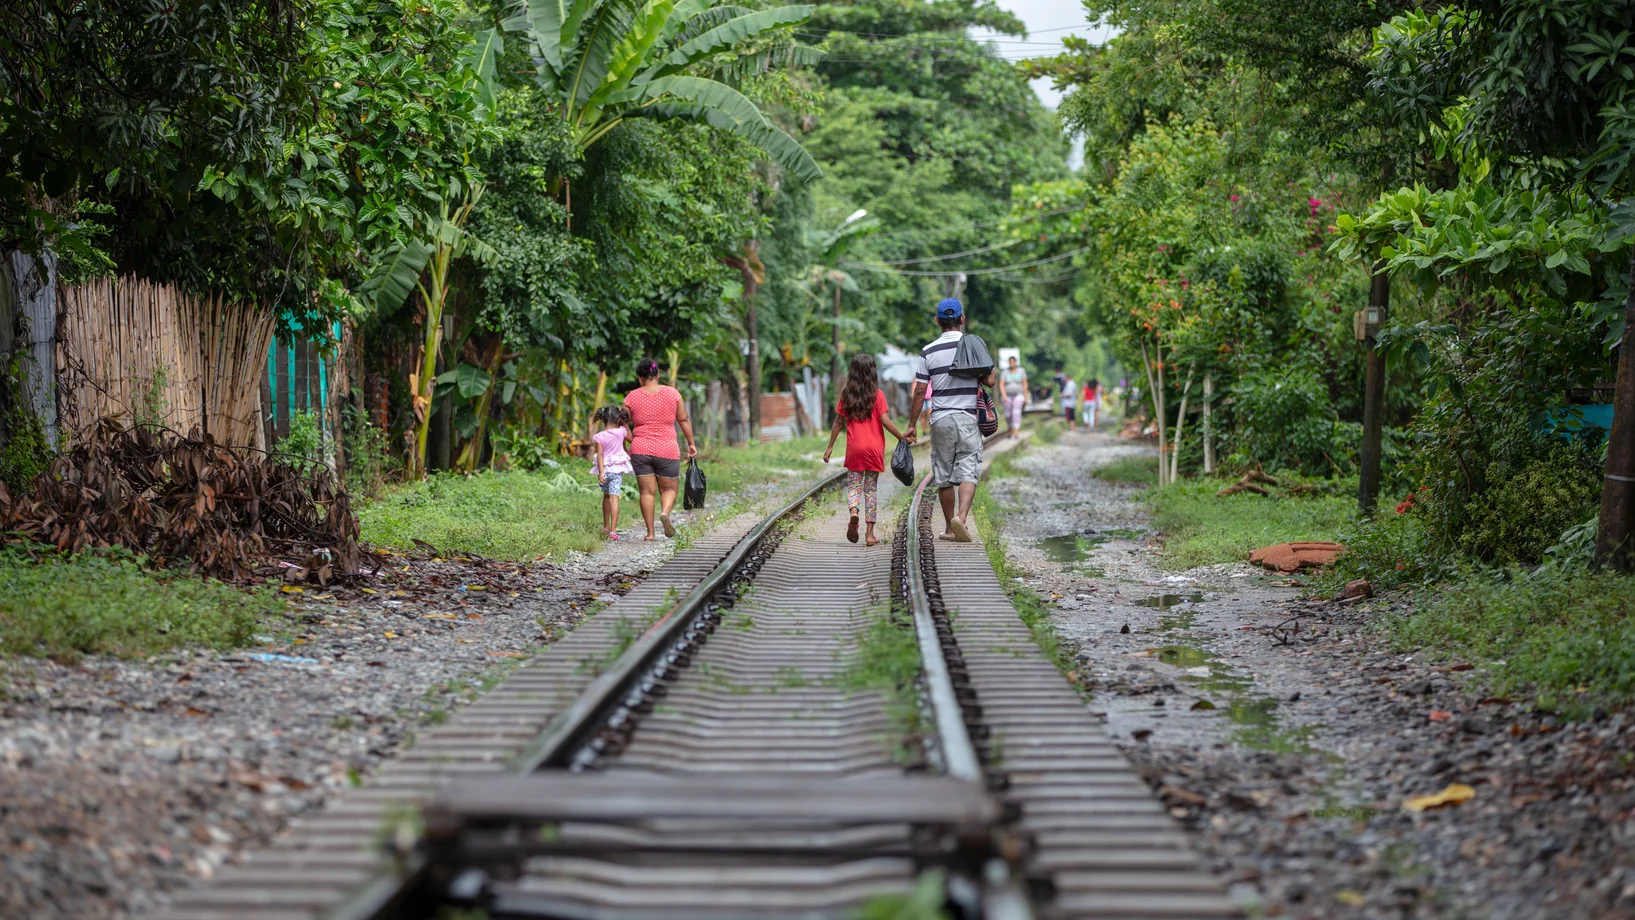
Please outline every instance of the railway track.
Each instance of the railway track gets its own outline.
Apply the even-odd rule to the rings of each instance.
[[[1013,920],[1036,917],[1234,917],[1219,888],[1012,610],[980,545],[935,541],[941,517],[923,481],[901,502],[882,478],[882,512],[897,506],[894,541],[871,552],[843,541],[840,509],[826,506],[843,477],[835,475],[765,519],[743,522],[689,550],[426,739],[386,771],[274,848],[178,900],[171,920],[230,917],[240,920],[401,920],[459,915],[574,920],[841,918],[915,897],[940,901],[955,917]]]

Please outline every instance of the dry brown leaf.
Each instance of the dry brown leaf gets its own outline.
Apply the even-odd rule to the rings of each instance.
[[[1475,797],[1475,791],[1471,786],[1461,783],[1450,783],[1439,793],[1411,798],[1405,801],[1403,807],[1408,811],[1421,812],[1464,803]]]

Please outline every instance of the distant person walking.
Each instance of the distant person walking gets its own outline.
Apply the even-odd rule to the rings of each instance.
[[[885,470],[884,430],[888,430],[901,442],[905,437],[888,417],[889,408],[886,396],[879,388],[876,364],[872,355],[861,353],[852,359],[839,399],[824,462],[829,463],[837,438],[843,429],[846,434],[844,465],[847,470],[847,494],[850,517],[846,538],[853,543],[858,543],[860,511],[866,522],[865,546],[874,546],[880,542],[875,533],[878,502],[878,477]]]
[[[659,367],[655,360],[645,359],[637,364],[638,387],[627,395],[624,403],[632,423],[631,464],[638,481],[640,493],[639,502],[647,533],[645,540],[654,540],[655,492],[659,499],[659,520],[667,537],[674,537],[675,530],[670,519],[678,487],[681,455],[675,436],[675,428],[678,422],[687,444],[687,460],[697,455],[693,429],[683,400],[676,388],[658,383]]]
[[[1102,399],[1101,387],[1098,379],[1093,378],[1084,386],[1083,397],[1083,414],[1086,425],[1091,428],[1095,428],[1098,412]]]
[[[604,519],[603,535],[606,540],[618,541],[619,509],[624,475],[633,473],[631,459],[626,450],[626,443],[629,439],[630,412],[621,406],[604,406],[596,411],[593,417],[601,429],[592,436],[595,470],[603,495],[602,503]]]
[[[949,298],[938,303],[935,317],[943,333],[921,350],[911,402],[910,435],[912,444],[924,392],[935,391],[929,401],[932,471],[947,529],[940,539],[971,542],[967,524],[980,468],[983,442],[977,425],[979,384],[992,387],[996,376],[991,370],[981,381],[950,375],[964,327],[963,307],[959,299]]]
[[[1000,376],[998,388],[1006,413],[1009,433],[1012,438],[1020,438],[1022,414],[1028,400],[1029,386],[1026,371],[1021,368],[1017,359],[1013,357],[1008,360],[1008,367]]]
[[[1075,429],[1076,416],[1075,403],[1077,396],[1075,382],[1070,375],[1066,374],[1058,367],[1054,379],[1058,389],[1058,397],[1061,409],[1070,431]]]

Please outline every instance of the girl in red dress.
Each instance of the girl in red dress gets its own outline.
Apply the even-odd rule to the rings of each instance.
[[[885,469],[883,429],[889,430],[900,441],[904,436],[887,416],[888,406],[886,396],[878,387],[876,363],[871,355],[860,354],[853,357],[836,409],[835,420],[824,458],[825,464],[829,461],[839,434],[844,428],[847,439],[844,464],[848,471],[847,490],[850,518],[847,534],[849,542],[858,543],[860,510],[866,519],[866,546],[873,546],[880,542],[874,531],[877,515],[879,474]]]

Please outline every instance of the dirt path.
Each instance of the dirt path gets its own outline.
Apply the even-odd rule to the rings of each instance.
[[[290,611],[249,649],[176,653],[140,662],[92,657],[74,665],[25,658],[0,661],[0,918],[99,918],[149,915],[175,891],[256,849],[412,743],[416,731],[445,720],[515,666],[567,632],[669,559],[676,541],[644,542],[627,514],[624,539],[593,555],[575,553],[559,564],[514,564],[461,557],[391,556],[381,574],[353,586],[303,587],[287,595]],[[806,473],[735,496],[712,496],[710,513],[676,512],[683,533],[741,525],[818,475]]]
[[[1111,734],[1171,808],[1252,916],[1406,918],[1410,917],[1585,918],[1635,917],[1635,721],[1623,712],[1590,723],[1566,724],[1465,690],[1463,672],[1390,650],[1372,624],[1386,612],[1300,598],[1301,588],[1241,563],[1174,572],[1160,569],[1160,543],[1132,486],[1094,479],[1091,471],[1113,460],[1153,449],[1082,429],[1050,445],[1034,445],[1016,462],[1021,475],[990,484],[1006,515],[1006,553],[1030,575],[1025,582],[1052,604],[1058,633],[1078,646],[1078,659]],[[1451,783],[1467,783],[1476,795],[1461,805],[1416,814],[1401,807],[1408,798],[1440,791]]]

